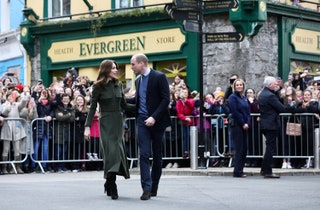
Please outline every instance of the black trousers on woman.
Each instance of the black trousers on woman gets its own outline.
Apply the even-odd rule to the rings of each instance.
[[[243,169],[245,165],[247,152],[247,131],[243,129],[241,125],[236,124],[235,126],[231,127],[230,126],[231,132],[231,134],[234,141],[235,152],[234,159],[234,167],[233,176],[236,177],[242,177],[243,175]]]

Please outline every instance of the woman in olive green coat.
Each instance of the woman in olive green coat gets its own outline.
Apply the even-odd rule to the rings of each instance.
[[[86,139],[90,141],[90,128],[97,106],[99,102],[100,110],[99,126],[100,130],[100,140],[103,154],[104,170],[104,178],[107,180],[104,186],[108,196],[111,196],[112,199],[118,199],[118,195],[116,183],[116,175],[120,175],[127,179],[130,178],[129,169],[125,152],[125,147],[123,138],[124,136],[124,123],[123,110],[134,111],[135,109],[135,105],[127,104],[124,98],[122,85],[116,77],[118,64],[116,62],[111,60],[103,60],[100,67],[97,80],[93,86],[90,107],[85,126],[85,130],[84,134]]]

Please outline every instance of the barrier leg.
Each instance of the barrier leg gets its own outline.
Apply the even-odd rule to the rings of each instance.
[[[198,168],[198,134],[197,127],[195,126],[191,126],[190,129],[190,168],[194,170]]]
[[[320,162],[319,164],[320,160],[320,144],[319,140],[320,142],[319,133],[319,128],[316,128],[314,132],[314,167],[315,169],[319,169],[320,167]]]
[[[228,166],[229,168],[232,167],[233,158],[231,156],[229,162]]]
[[[202,145],[198,145],[199,161],[199,163],[198,168],[200,169],[204,169],[208,168],[206,166],[206,159],[204,158],[205,146],[206,145],[200,144]]]

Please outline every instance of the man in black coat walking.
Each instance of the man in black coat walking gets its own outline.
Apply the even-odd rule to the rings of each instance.
[[[280,126],[280,120],[279,113],[290,112],[295,109],[288,106],[288,107],[281,103],[276,93],[279,88],[278,83],[276,78],[271,76],[266,76],[264,80],[264,87],[259,95],[258,100],[260,108],[260,123],[262,132],[266,139],[266,150],[264,155],[262,164],[261,173],[265,178],[280,178],[280,176],[275,174],[272,172],[273,156],[276,150],[276,138],[278,137]]]

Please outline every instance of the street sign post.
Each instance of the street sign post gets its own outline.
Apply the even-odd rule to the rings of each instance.
[[[186,20],[184,20],[183,23],[184,30],[191,32],[199,32],[199,25],[198,21]]]
[[[237,8],[238,6],[238,1],[236,0],[206,0],[208,1],[204,1],[203,4],[204,10],[217,9],[228,9]]]
[[[174,10],[171,12],[171,16],[173,19],[180,20],[192,20],[197,21],[199,20],[199,16],[200,16],[199,12],[195,11],[183,10]]]
[[[237,32],[229,32],[225,33],[209,33],[205,34],[205,42],[208,43],[213,43],[230,42],[239,42],[243,41],[244,37],[244,34]]]
[[[200,9],[199,6],[198,1],[196,0],[174,0],[174,3],[177,9]]]

